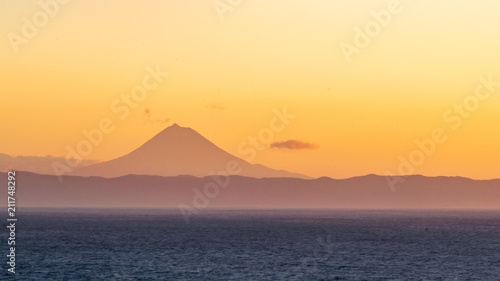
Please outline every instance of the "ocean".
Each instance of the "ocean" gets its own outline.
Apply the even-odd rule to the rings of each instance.
[[[384,211],[356,210],[208,210],[191,217],[188,225],[177,210],[59,209],[21,209],[17,211],[16,244],[16,274],[7,272],[6,258],[4,254],[2,280],[101,280],[371,280],[500,280],[500,211],[419,211],[397,210]],[[7,237],[9,231],[2,231],[3,250],[8,255]]]

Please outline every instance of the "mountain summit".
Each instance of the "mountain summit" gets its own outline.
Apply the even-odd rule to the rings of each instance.
[[[208,176],[223,171],[227,171],[227,165],[236,162],[241,168],[239,175],[259,178],[270,177],[286,177],[309,178],[303,175],[292,173],[282,170],[276,170],[257,164],[251,164],[226,152],[205,138],[194,130],[174,124],[162,131],[138,148],[127,155],[108,161],[83,167],[74,171],[72,175],[87,176],[116,177],[130,174],[167,176],[190,175],[200,177]]]

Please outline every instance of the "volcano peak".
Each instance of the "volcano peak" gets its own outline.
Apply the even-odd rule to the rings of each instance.
[[[225,171],[229,163],[238,163],[242,170],[241,175],[255,177],[305,177],[305,176],[272,169],[261,165],[253,165],[221,149],[197,132],[189,127],[181,127],[175,122],[133,151],[121,157],[108,161],[80,168],[72,174],[84,176],[94,176],[115,177],[129,174],[171,176],[184,175],[190,175],[200,177],[208,176],[218,171]]]

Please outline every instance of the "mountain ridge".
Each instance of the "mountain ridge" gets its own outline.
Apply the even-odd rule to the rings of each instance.
[[[385,209],[389,208],[404,209],[500,209],[500,179],[486,180],[478,180],[454,177],[450,178],[442,177],[404,176],[405,181],[397,185],[395,189],[390,188],[384,176],[366,176],[343,179],[333,179],[324,177],[315,179],[285,178],[254,178],[242,176],[230,176],[216,180],[212,175],[201,178],[190,176],[175,176],[167,177],[147,175],[130,175],[114,178],[70,176],[62,176],[62,182],[57,176],[23,172],[16,172],[17,187],[16,199],[21,207],[87,207],[154,208],[178,208],[180,204],[192,207],[202,195],[209,208],[324,208]],[[219,186],[215,196],[208,196],[206,188],[215,184]],[[7,193],[0,195],[0,202],[6,202]],[[6,173],[1,172],[0,177],[6,177]]]
[[[200,177],[218,173],[226,173],[234,175],[240,175],[260,178],[265,177],[286,177],[311,178],[304,175],[283,170],[275,170],[260,164],[252,164],[225,151],[191,128],[181,127],[176,123],[166,128],[131,152],[118,158],[75,169],[70,175],[114,177],[130,174],[156,175],[165,176],[192,175]],[[228,165],[240,167],[241,173],[236,173],[229,170]]]

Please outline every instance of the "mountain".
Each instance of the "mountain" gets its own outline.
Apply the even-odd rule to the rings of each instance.
[[[226,152],[215,145],[191,128],[187,128],[174,124],[161,132],[132,152],[116,159],[87,166],[75,170],[71,175],[88,176],[115,177],[131,174],[142,175],[175,176],[180,175],[190,175],[198,177],[202,177],[221,172],[259,178],[270,177],[286,177],[309,178],[300,174],[292,173],[282,170],[276,170],[257,164],[251,164]],[[228,168],[228,165],[233,167],[236,162],[241,170],[238,174],[232,170],[240,170],[236,168]]]
[[[66,163],[66,159],[62,157],[42,156],[12,156],[5,154],[0,153],[0,172],[6,172],[11,170],[22,171],[27,171],[36,173],[41,174],[46,174],[55,175],[56,173],[53,167],[53,163],[57,162],[63,165]],[[92,160],[83,160],[79,163],[81,167],[93,164],[98,163],[98,161]]]
[[[188,208],[234,208],[238,209],[259,208],[319,208],[396,209],[500,209],[500,180],[474,180],[456,177],[440,177],[404,176],[405,181],[398,184],[396,188],[391,191],[384,176],[371,175],[340,180],[325,178],[307,180],[295,178],[253,178],[238,176],[197,178],[192,176],[184,176],[168,177],[131,175],[115,178],[63,176],[61,183],[57,176],[36,174],[27,172],[16,172],[16,205],[23,207],[95,207],[108,208],[112,207],[127,208]],[[7,192],[0,192],[0,204],[7,204]],[[0,178],[7,178],[6,173],[0,173]]]

